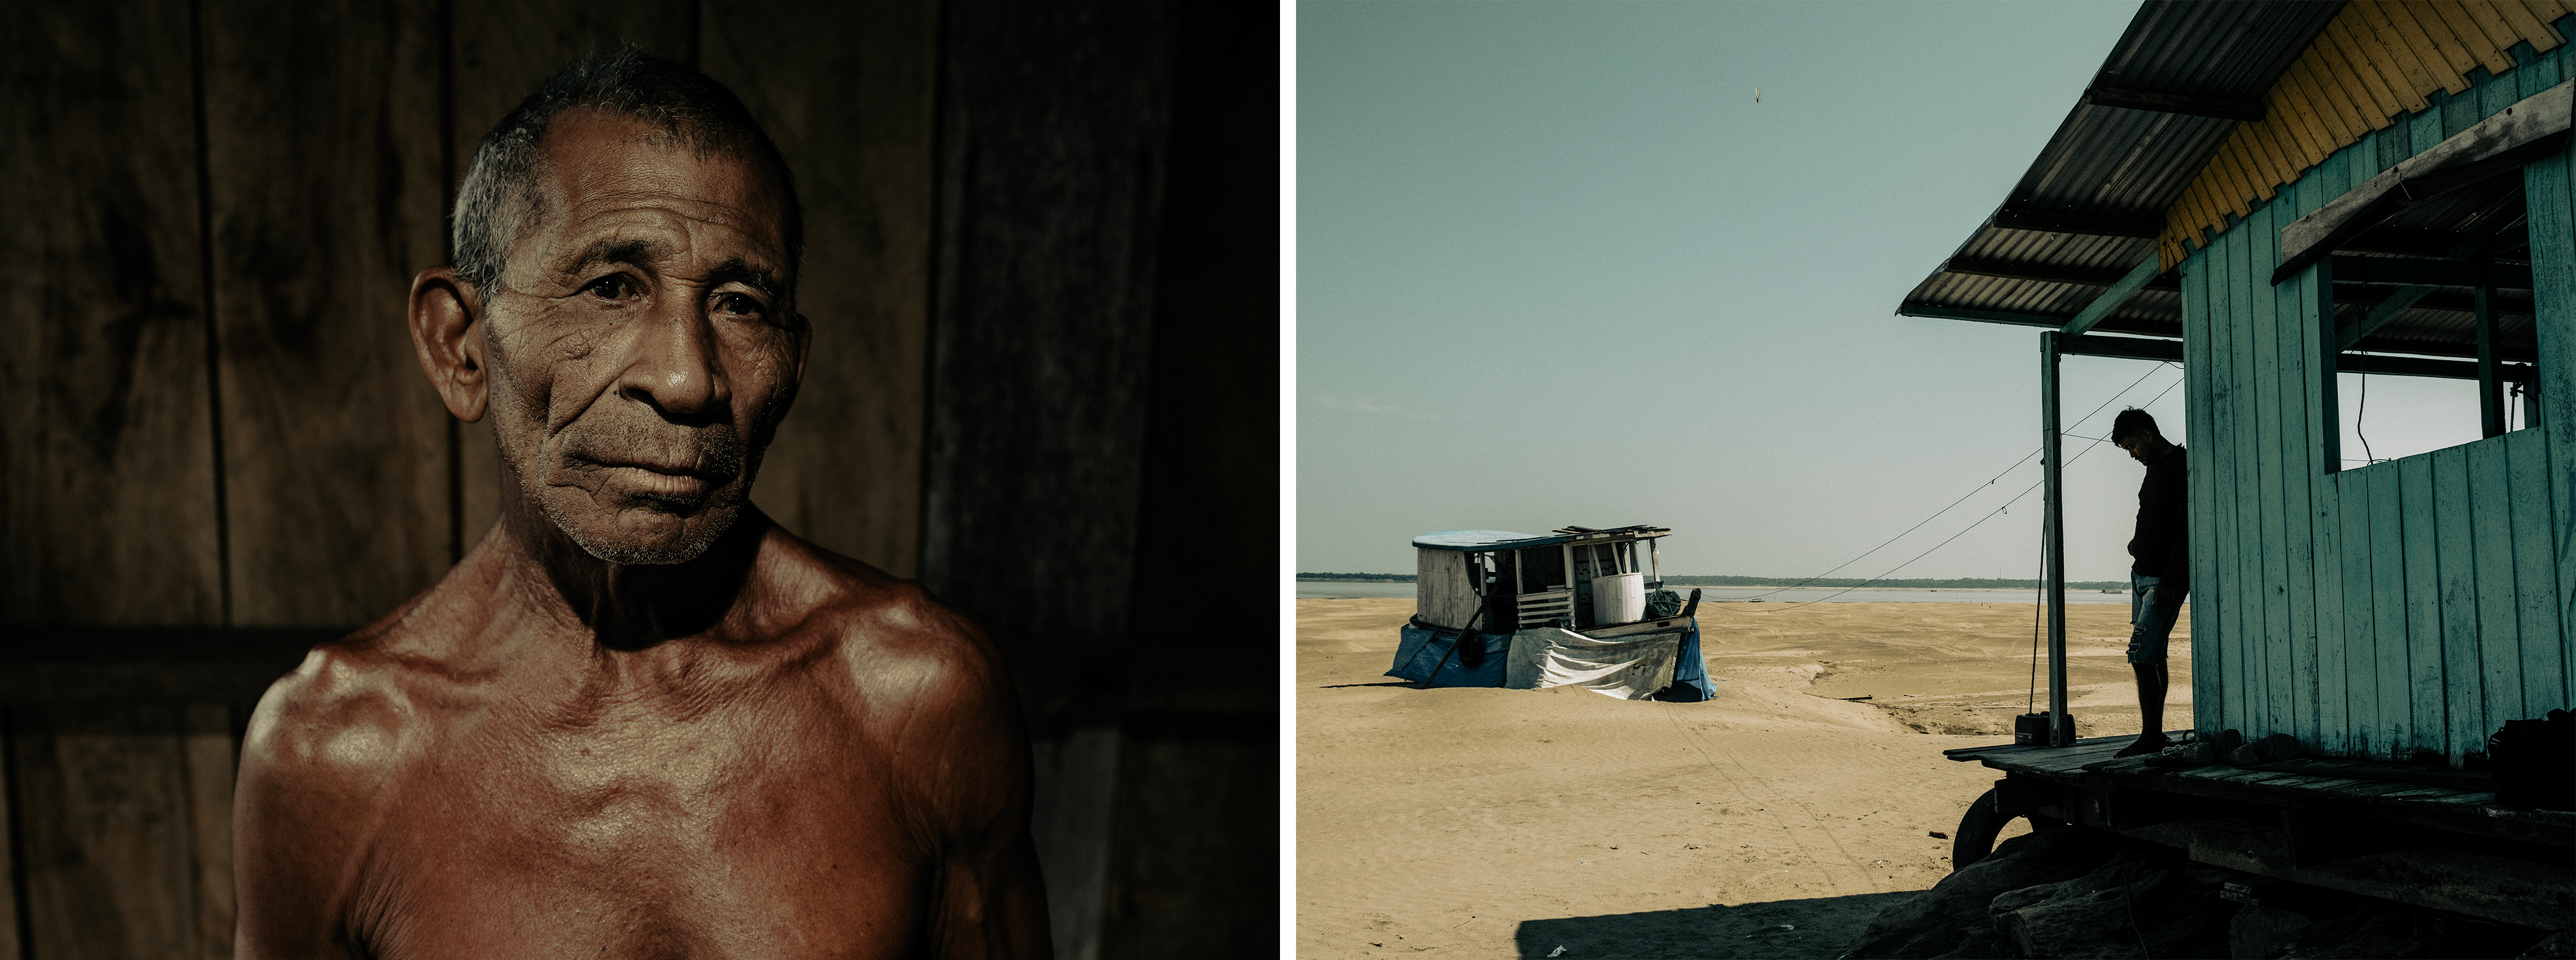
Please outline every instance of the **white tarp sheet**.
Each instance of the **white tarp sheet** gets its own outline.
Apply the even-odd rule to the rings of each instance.
[[[1523,629],[1512,636],[1503,687],[1514,689],[1536,689],[1561,686],[1576,686],[1619,699],[1644,700],[1674,682],[1678,649],[1684,634],[1680,631],[1605,640],[1558,628]]]

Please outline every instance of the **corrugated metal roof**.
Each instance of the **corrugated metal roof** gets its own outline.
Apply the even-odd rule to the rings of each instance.
[[[2131,23],[2086,92],[2003,203],[1940,268],[1907,294],[1898,314],[2062,327],[2130,269],[2155,256],[2166,272],[2093,329],[2177,338],[2181,333],[2180,299],[2171,269],[2191,243],[2218,229],[2369,129],[2429,105],[2425,97],[2466,89],[2468,70],[2514,64],[2505,48],[2520,39],[2546,50],[2563,41],[2551,26],[2576,0],[2497,0],[2456,11],[2421,3],[2363,4],[2285,0],[2227,3],[2149,0]],[[2444,290],[2380,328],[2355,349],[2459,355],[2472,338],[2462,290]],[[2484,200],[2465,196],[2407,211],[2375,239],[2401,250],[2410,229],[2429,235],[2456,231]],[[2529,339],[2528,295],[2507,294],[2498,301],[2499,331],[2507,341]],[[2182,112],[2109,105],[2124,90],[2137,97],[2188,98]],[[2365,311],[2381,291],[2337,285],[2344,312]],[[2260,103],[2264,120],[2249,122],[2223,115]]]
[[[2057,327],[2084,309],[2109,283],[2154,253],[2166,211],[2240,120],[2097,104],[2081,99],[2001,206],[1946,263],[1970,267],[2006,265],[2053,278],[2076,270],[2101,275],[2100,282],[2007,278],[1935,272],[1907,295],[1899,313],[1934,316],[1985,313],[1991,320]],[[2269,0],[2235,3],[2148,0],[2094,79],[2094,86],[2228,102],[2255,101],[2342,4]],[[2150,288],[2095,329],[2179,336],[2179,300]],[[2024,228],[2032,215],[2129,221],[2075,225],[2086,232]]]

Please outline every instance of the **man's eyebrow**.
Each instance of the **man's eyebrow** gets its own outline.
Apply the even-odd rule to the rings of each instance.
[[[653,240],[609,237],[597,240],[582,249],[563,269],[568,273],[579,273],[589,266],[615,263],[644,264],[662,251],[663,245]]]
[[[774,272],[766,268],[749,262],[740,257],[732,257],[718,264],[708,275],[708,286],[716,286],[731,282],[739,282],[751,287],[773,300],[783,297],[784,284]]]

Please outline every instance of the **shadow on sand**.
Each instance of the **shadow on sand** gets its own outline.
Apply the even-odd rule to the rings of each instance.
[[[1585,960],[1589,958],[1837,958],[1882,909],[1920,892],[1902,891],[1624,914],[1523,921],[1514,933],[1518,958],[1546,958],[1560,946],[1566,949],[1557,960]]]

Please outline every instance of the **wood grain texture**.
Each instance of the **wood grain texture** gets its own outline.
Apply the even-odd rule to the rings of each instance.
[[[2313,474],[2311,524],[2317,663],[2317,747],[2335,756],[2347,756],[2353,748],[2353,709],[2349,687],[2352,656],[2367,654],[2356,648],[2346,614],[2346,577],[2342,544],[2344,533],[2342,493],[2337,474]]]
[[[185,774],[176,709],[165,705],[97,704],[9,708],[30,930],[34,957],[54,960],[198,956],[200,947]]]
[[[2447,96],[2435,98],[2434,107],[2412,117],[2407,126],[2410,137],[2410,147],[2409,156],[2419,155],[2437,145],[2446,137],[2443,128],[2441,107],[2449,102]]]
[[[203,6],[218,314],[236,621],[248,625],[344,625],[370,621],[432,582],[449,565],[446,413],[417,367],[404,322],[404,300],[413,272],[442,258],[434,3],[280,5],[217,1]]]
[[[238,745],[233,736],[232,711],[224,704],[187,704],[180,709],[179,725],[192,872],[193,904],[192,956],[202,960],[226,960],[232,956],[235,910],[231,825],[233,788]]]
[[[1277,942],[1282,921],[1278,909],[1277,858],[1247,841],[1235,824],[1276,822],[1279,784],[1277,749],[1256,736],[1133,736],[1121,755],[1120,800],[1114,832],[1122,854],[1112,866],[1111,896],[1100,956],[1166,960],[1257,954]],[[1275,731],[1275,713],[1262,716]]]
[[[2227,380],[2233,393],[2228,407],[2232,424],[2226,445],[2231,489],[2228,499],[2234,525],[2235,586],[2228,601],[2237,630],[2238,670],[2231,678],[2230,701],[2239,731],[2260,730],[2268,706],[2263,696],[2269,584],[2264,575],[2262,543],[2258,422],[2260,406],[2253,380],[2255,331],[2251,285],[2240,260],[2225,255],[2235,243],[2213,248],[2210,257],[2218,272],[2212,288],[2226,293]]]
[[[2186,407],[2205,406],[2209,429],[2197,439],[2192,471],[2207,478],[2208,499],[2201,502],[2208,517],[2209,572],[2196,580],[2194,588],[2216,598],[2221,627],[2214,637],[2219,661],[2231,676],[2242,669],[2244,607],[2240,600],[2240,571],[2235,498],[2223,492],[2233,490],[2236,396],[2231,377],[2227,285],[2210,257],[2205,252],[2186,262],[2186,277],[2196,270],[2200,275],[2200,300],[2206,311],[2208,360],[2204,368],[2209,391],[2192,393]],[[2218,696],[2210,702],[2218,716],[2212,729],[2236,727],[2242,708],[2240,683],[2214,683]]]
[[[2335,313],[2329,262],[2320,272],[2322,284],[2302,292],[2305,308],[2298,328],[2304,394],[2306,474],[2309,491],[2308,516],[2317,680],[2316,746],[2334,755],[2349,755],[2351,734],[2343,565],[2340,487],[2336,483],[2340,463],[2337,382],[2333,344]],[[2360,151],[2356,145],[2323,166],[2325,196],[2336,196],[2349,187],[2349,156]],[[2277,231],[2271,243],[2277,248]]]
[[[2576,162],[2563,150],[2525,167],[2525,181],[2529,212],[2528,232],[2536,282],[2548,285],[2536,293],[2539,384],[2543,401],[2536,429],[2545,435],[2543,457],[2552,507],[2548,533],[2554,556],[2559,659],[2563,665],[2561,702],[2576,708]],[[2562,54],[2576,54],[2576,43],[2560,47]]]
[[[2354,756],[2384,756],[2388,746],[2380,711],[2381,692],[2378,680],[2381,667],[2372,590],[2372,569],[2369,494],[2373,475],[2365,469],[2343,471],[2332,477],[2337,507],[2339,582],[2329,586],[2338,593],[2343,632],[2341,638],[2346,710],[2346,749]]]
[[[2491,734],[2506,720],[2529,717],[2522,700],[2522,654],[2516,597],[2518,588],[2512,538],[2512,514],[2525,508],[2520,493],[2511,486],[2507,458],[2507,436],[2499,435],[2468,444],[2466,448],[2476,586],[2480,668],[2484,695],[2485,733]],[[2479,736],[2479,748],[2484,749],[2484,735]]]
[[[2241,461],[2241,434],[2245,420],[2241,411],[2250,398],[2239,383],[2237,368],[2241,320],[2236,311],[2233,278],[2215,246],[2193,253],[2193,260],[2205,273],[2211,329],[2210,409],[2214,434],[2203,443],[2194,469],[2215,466],[2217,544],[2218,577],[2211,583],[2195,585],[2202,589],[2217,588],[2225,621],[2222,656],[2231,664],[2230,680],[2222,685],[2227,723],[2221,729],[2242,728],[2245,718],[2245,682],[2236,678],[2251,671],[2250,641],[2260,631],[2248,618],[2260,613],[2248,594],[2247,564],[2251,543],[2244,535],[2244,502],[2232,492],[2241,489],[2239,476],[2251,467]]]
[[[16,759],[15,719],[6,705],[0,705],[0,960],[27,960],[22,945],[22,918],[19,906],[25,898],[17,865],[21,862],[16,836],[23,827],[20,807],[15,798],[19,789]]]
[[[1006,654],[1034,665],[1094,638],[1126,633],[1138,518],[1167,111],[1170,11],[1162,4],[1075,4],[1024,8],[953,2],[942,7],[937,238],[925,468],[922,580],[993,629]],[[1057,676],[1042,690],[1022,690],[1060,705],[1070,678]]]
[[[450,205],[480,139],[511,109],[557,71],[582,56],[631,44],[672,59],[687,60],[692,47],[690,0],[654,0],[607,7],[556,0],[505,3],[498,0],[455,0],[449,7],[454,82],[452,127],[446,133],[455,165],[442,192],[442,211]],[[500,464],[489,418],[459,427],[457,449],[461,515],[457,520],[466,548],[477,541],[498,521]]]
[[[2380,757],[2392,760],[2405,760],[2419,736],[2413,714],[2410,677],[2412,650],[2408,636],[2406,555],[2399,466],[2379,463],[2355,473],[2368,479],[2370,578],[2367,588],[2372,595],[2373,632],[2377,653],[2377,704]]]
[[[1280,204],[1276,187],[1281,129],[1275,111],[1244,106],[1279,102],[1277,25],[1266,7],[1182,4],[1161,253],[1158,265],[1141,511],[1130,605],[1132,627],[1141,636],[1179,644],[1203,630],[1203,618],[1183,605],[1165,602],[1161,586],[1197,576],[1203,562],[1196,549],[1212,532],[1241,543],[1248,554],[1275,556],[1280,528]],[[1244,904],[1275,901],[1277,859],[1265,853],[1226,861],[1216,886],[1252,883],[1256,892],[1243,896],[1209,889],[1192,894],[1193,907],[1233,929],[1236,944],[1268,944],[1276,940],[1276,909],[1254,914]],[[1157,683],[1129,677],[1131,704],[1145,709],[1227,711],[1273,717],[1280,704],[1269,692],[1252,696],[1210,685]],[[1223,650],[1220,670],[1267,675],[1273,652],[1247,645]],[[1122,922],[1114,928],[1123,937],[1152,938],[1154,925]],[[1266,808],[1253,829],[1275,831],[1277,810]],[[1254,743],[1226,756],[1253,756],[1269,748]]]
[[[2206,737],[2224,728],[2225,712],[2220,676],[2225,668],[2224,643],[2229,629],[2218,567],[2221,534],[2217,519],[2220,488],[2215,481],[2223,450],[2213,424],[2216,389],[2212,379],[2212,317],[2208,304],[2208,282],[2203,263],[2186,262],[2181,270],[2185,395],[2193,400],[2185,406],[2188,458],[2187,521],[2191,545],[2192,617],[2190,652],[2193,683],[2193,713],[2190,728]]]
[[[0,237],[0,345],[0,398],[14,414],[0,421],[0,623],[217,625],[223,610],[212,416],[209,401],[187,4],[176,0],[28,6],[0,34],[0,62],[9,92],[0,98],[0,206],[17,226]]]
[[[2447,726],[2444,751],[2455,769],[2472,753],[2483,753],[2486,724],[2476,585],[2477,569],[2465,447],[2451,447],[2429,453],[2432,467],[2432,510],[2437,571],[2435,603],[2442,626],[2442,669]]]
[[[2400,475],[2406,583],[2405,590],[2410,671],[2409,694],[2414,730],[2412,748],[2443,751],[2449,741],[2447,704],[2444,686],[2444,641],[2436,526],[2433,507],[2435,488],[2430,454],[2396,460]]]
[[[922,444],[929,313],[935,4],[926,0],[897,0],[829,6],[773,0],[710,3],[701,44],[704,69],[740,94],[794,169],[809,226],[797,307],[813,324],[814,338],[797,401],[762,466],[756,499],[770,515],[808,540],[908,578],[919,569]]]
[[[2268,286],[2256,279],[2262,263],[2251,255],[2252,238],[2261,231],[2228,231],[2241,237],[2229,242],[2238,283],[2248,288],[2253,351],[2247,386],[2257,399],[2254,435],[2258,483],[2252,494],[2258,512],[2257,546],[2262,558],[2260,592],[2265,624],[2260,675],[2263,704],[2259,727],[2245,729],[2248,737],[2276,732],[2296,734],[2297,724],[2293,679],[2294,647],[2287,594],[2291,572],[2288,531],[2290,518],[2284,515],[2288,466],[2284,461],[2283,406],[2289,397],[2280,380],[2280,315],[2285,309],[2294,315],[2298,309],[2297,283]]]
[[[2320,309],[2331,311],[2330,265],[2318,265],[2295,282],[2275,287],[2278,303],[2273,332],[2278,341],[2275,389],[2281,391],[2282,546],[2287,570],[2284,597],[2289,624],[2291,702],[2295,713],[2290,730],[2305,745],[2325,744],[2321,635],[2318,616],[2319,560],[2316,551],[2314,485],[2324,474],[2315,460],[2317,445],[2314,410],[2316,378],[2310,376],[2310,359],[2318,354],[2308,334]],[[2324,175],[2311,175],[2290,195],[2296,204],[2267,207],[2268,216],[2253,239],[2256,271],[2264,262],[2277,262],[2278,225],[2315,207],[2315,200],[2333,195]]]
[[[2547,437],[2541,430],[2525,429],[2506,434],[2508,484],[2518,505],[2511,516],[2517,631],[2521,641],[2522,718],[2539,718],[2551,709],[2571,706],[2565,690],[2569,665],[2563,652],[2563,621],[2559,615],[2557,573],[2553,561],[2555,512],[2566,508],[2554,500],[2549,476]]]

